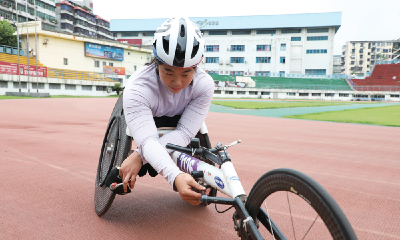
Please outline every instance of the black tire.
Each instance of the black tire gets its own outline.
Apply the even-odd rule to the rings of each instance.
[[[289,169],[277,169],[264,174],[254,185],[249,195],[245,206],[250,215],[254,219],[258,219],[260,225],[259,230],[264,239],[272,239],[270,228],[271,224],[275,239],[317,239],[352,240],[357,238],[353,229],[347,218],[339,206],[329,193],[318,183],[308,176],[300,172]],[[242,239],[252,239],[242,228],[241,235]],[[270,226],[269,216],[271,220]]]
[[[95,210],[98,216],[101,216],[105,214],[111,206],[116,194],[111,191],[110,189],[103,185],[104,181],[112,167],[121,165],[131,149],[132,138],[126,135],[126,123],[123,111],[123,97],[121,95],[116,104],[111,115],[103,142],[98,166],[95,184],[95,191],[94,200]]]

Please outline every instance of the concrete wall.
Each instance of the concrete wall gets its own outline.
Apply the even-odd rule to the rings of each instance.
[[[28,82],[28,76],[20,76],[22,85],[21,92],[28,92],[28,87],[30,92],[37,92],[36,83],[38,82],[40,87],[44,85],[44,89],[39,89],[39,93],[48,93],[51,95],[61,95],[84,96],[102,96],[115,95],[117,92],[108,92],[107,90],[112,86],[114,86],[115,82],[95,81],[87,81],[67,79],[49,78],[40,78],[30,77]],[[4,95],[8,92],[19,92],[19,84],[18,75],[14,75],[0,74],[0,95]],[[54,86],[54,84],[60,85],[60,89],[50,89],[50,85]],[[75,86],[75,90],[69,90],[67,86]],[[81,87],[83,86],[89,86],[87,87]]]

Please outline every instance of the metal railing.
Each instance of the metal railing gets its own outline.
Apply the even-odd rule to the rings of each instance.
[[[85,71],[77,71],[60,69],[52,68],[48,68],[47,75],[48,78],[52,78],[69,79],[77,80],[98,81],[117,82],[117,81],[107,77],[102,73],[89,72]]]
[[[277,89],[283,89],[312,90],[318,90],[337,91],[353,91],[349,86],[327,85],[306,84],[302,84],[284,83],[256,83],[255,87],[252,88],[256,88]]]
[[[354,85],[353,87],[355,91],[382,91],[395,92],[399,92],[400,90],[400,86],[377,86],[379,85],[370,86]]]
[[[18,51],[17,47],[13,47],[5,45],[0,45],[0,53],[8,54],[13,55],[18,55]],[[25,52],[24,51],[20,49],[20,56],[25,56]]]

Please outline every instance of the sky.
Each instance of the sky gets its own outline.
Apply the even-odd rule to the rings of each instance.
[[[400,39],[400,0],[287,0],[283,1],[253,0],[239,1],[215,0],[187,1],[175,0],[152,0],[148,1],[126,0],[93,0],[94,6],[94,13],[109,20],[114,19],[133,19],[156,18],[167,18],[175,16],[202,17],[237,16],[262,15],[273,15],[307,13],[338,12],[342,12],[342,17],[341,26],[335,36],[334,51],[334,55],[341,55],[342,46],[348,41],[358,41],[391,40]]]

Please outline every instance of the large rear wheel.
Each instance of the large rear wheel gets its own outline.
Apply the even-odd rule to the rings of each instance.
[[[319,184],[314,180],[308,176],[300,172],[289,169],[277,169],[264,174],[256,183],[253,187],[249,195],[245,206],[250,215],[253,219],[258,219],[260,225],[259,230],[264,239],[319,239],[350,240],[357,239],[353,229],[345,215],[339,206],[329,193]],[[241,232],[242,239],[252,239],[243,228]]]
[[[106,178],[111,169],[115,166],[121,166],[123,160],[127,157],[129,152],[131,149],[132,138],[126,135],[126,124],[122,106],[123,98],[121,94],[114,108],[107,127],[101,150],[95,184],[95,191],[94,200],[95,210],[98,216],[101,216],[105,214],[111,206],[116,194],[112,192],[109,188],[103,185]]]

